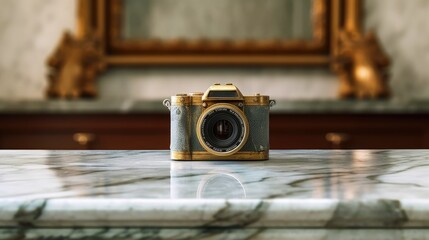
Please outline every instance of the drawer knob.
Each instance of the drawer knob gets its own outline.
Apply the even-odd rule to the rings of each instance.
[[[325,135],[325,139],[329,142],[332,143],[335,148],[338,148],[343,144],[350,139],[350,136],[348,134],[342,133],[328,133]]]
[[[79,144],[79,145],[86,146],[90,143],[94,141],[95,139],[95,134],[89,133],[75,133],[73,136],[73,140]]]

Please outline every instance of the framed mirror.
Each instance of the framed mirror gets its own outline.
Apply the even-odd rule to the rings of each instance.
[[[339,4],[333,4],[331,0],[211,0],[86,0],[81,5],[82,10],[90,13],[80,15],[90,21],[88,28],[98,31],[107,57],[107,63],[115,65],[139,64],[144,65],[246,65],[250,64],[259,65],[300,65],[305,64],[327,65],[329,60],[331,25],[331,14]]]
[[[93,97],[97,94],[95,80],[97,75],[110,66],[293,66],[330,66],[339,77],[340,83],[339,96],[345,98],[373,98],[387,96],[386,72],[389,62],[374,34],[364,34],[360,26],[361,10],[361,0],[77,0],[78,7],[77,30],[73,33],[65,33],[48,61],[50,67],[48,96],[67,98]]]

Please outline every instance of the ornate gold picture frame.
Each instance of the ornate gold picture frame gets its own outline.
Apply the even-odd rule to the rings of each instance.
[[[133,40],[121,38],[123,15],[124,0],[77,0],[78,6],[77,28],[75,33],[65,33],[59,45],[50,58],[48,63],[51,68],[50,81],[48,96],[53,97],[73,98],[84,97],[94,97],[97,93],[94,82],[98,74],[105,69],[112,66],[239,66],[331,66],[345,78],[350,82],[349,87],[353,84],[352,76],[346,76],[345,72],[350,71],[345,64],[352,58],[343,54],[341,59],[342,47],[340,36],[343,31],[360,33],[360,0],[313,0],[312,7],[313,39],[307,40],[290,39],[242,40],[196,39],[198,40],[176,39],[165,40],[155,39],[143,39]],[[344,96],[354,95],[352,86]]]

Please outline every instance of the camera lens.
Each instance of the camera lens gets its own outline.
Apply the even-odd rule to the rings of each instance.
[[[233,133],[233,128],[231,122],[230,122],[227,120],[220,120],[216,122],[213,129],[214,135],[217,138],[221,140],[225,140],[229,138],[230,138]]]
[[[243,146],[247,132],[247,121],[241,110],[233,106],[229,107],[230,106],[225,104],[218,107],[213,107],[213,109],[207,111],[201,118],[201,123],[198,130],[201,135],[200,143],[207,149],[216,153],[231,153],[238,150]]]
[[[226,109],[219,109],[209,116],[208,115],[205,122],[204,122],[202,131],[206,141],[207,145],[211,146],[215,150],[220,152],[227,151],[231,148],[235,147],[238,142],[240,136],[242,132],[242,128],[240,125],[240,120],[231,112]]]

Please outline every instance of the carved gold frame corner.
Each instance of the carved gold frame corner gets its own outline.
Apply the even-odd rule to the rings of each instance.
[[[367,99],[386,98],[390,96],[390,90],[387,83],[388,79],[388,69],[390,61],[374,33],[371,32],[365,33],[361,25],[361,18],[363,14],[362,7],[362,0],[334,0],[334,4],[342,4],[344,11],[342,19],[334,19],[333,24],[338,24],[338,29],[332,39],[332,57],[331,68],[339,76],[339,87],[338,96],[341,98],[350,98]]]
[[[97,96],[96,81],[97,76],[105,69],[107,65],[105,59],[104,44],[102,35],[103,33],[97,29],[96,24],[97,20],[94,19],[93,13],[96,7],[96,1],[81,0],[77,0],[77,17],[75,33],[65,32],[62,37],[58,45],[48,59],[47,64],[49,69],[48,74],[49,85],[46,94],[49,98],[93,98]]]

